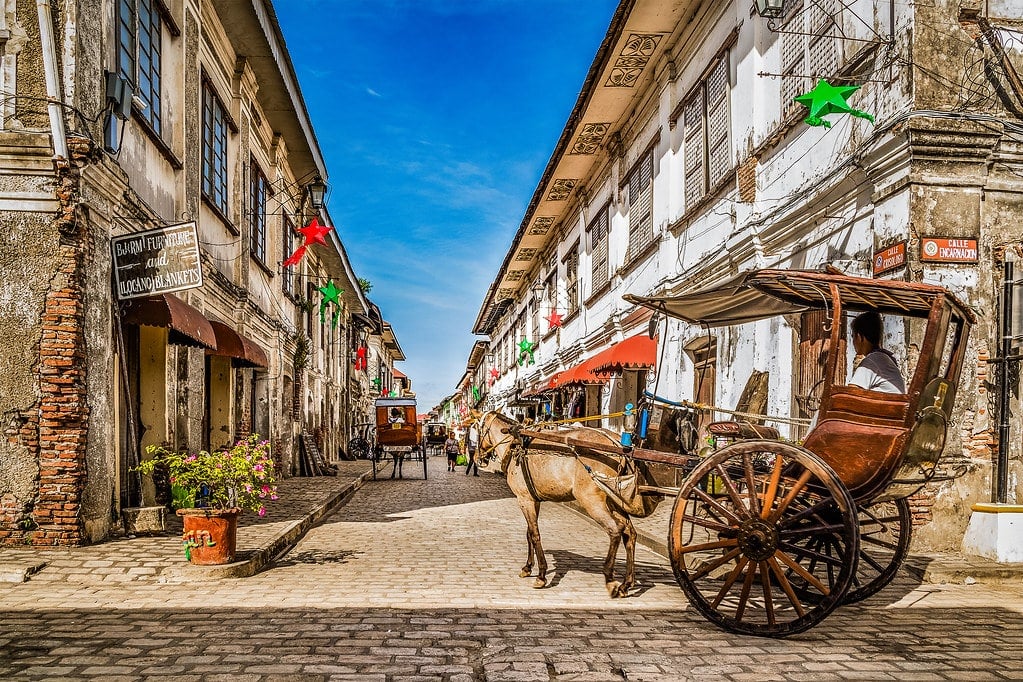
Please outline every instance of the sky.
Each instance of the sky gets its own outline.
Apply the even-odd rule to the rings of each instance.
[[[619,1],[615,0],[277,0],[274,4],[329,173],[328,209],[357,276],[373,283],[369,296],[392,325],[407,360],[396,366],[411,378],[421,413],[455,392],[475,340],[472,327],[566,122]]]

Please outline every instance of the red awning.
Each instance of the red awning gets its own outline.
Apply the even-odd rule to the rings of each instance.
[[[644,369],[654,366],[656,362],[657,345],[655,339],[651,339],[648,334],[640,334],[624,340],[605,350],[590,359],[592,363],[591,371],[596,375],[601,375],[605,376],[619,374],[626,369]]]
[[[231,357],[234,363],[240,366],[267,368],[269,363],[265,352],[254,342],[225,324],[211,319],[210,323],[216,336],[216,349],[207,351],[207,355],[214,355]]]
[[[399,378],[403,379],[408,377],[406,375],[397,369],[392,369],[392,376],[395,378]]]
[[[122,309],[122,321],[127,324],[168,328],[168,342],[172,344],[203,347],[212,350],[217,349],[217,338],[209,320],[199,311],[171,293],[132,299],[125,302]]]
[[[555,374],[548,381],[547,388],[552,389],[562,388],[574,385],[590,383],[604,383],[605,379],[597,376],[593,374],[592,369],[596,366],[595,361],[598,356],[595,356],[573,367]]]

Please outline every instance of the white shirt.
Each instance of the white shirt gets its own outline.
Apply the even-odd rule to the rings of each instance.
[[[876,348],[866,355],[854,371],[849,383],[870,390],[888,393],[901,394],[905,393],[905,384],[894,358],[890,352],[882,348]]]

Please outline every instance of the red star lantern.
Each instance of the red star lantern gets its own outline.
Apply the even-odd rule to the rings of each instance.
[[[499,377],[500,373],[496,368],[492,368],[490,371],[490,376],[496,379],[497,378]]]
[[[358,347],[356,353],[356,359],[354,365],[354,370],[365,370],[367,366],[367,349],[364,347]]]
[[[306,226],[296,230],[304,236],[304,243],[295,250],[283,263],[284,267],[293,266],[299,263],[305,252],[308,247],[314,244],[321,244],[325,245],[325,236],[333,227],[318,224],[318,218],[314,217],[310,223]]]
[[[546,319],[549,323],[549,329],[553,329],[561,326],[562,322],[562,316],[556,311],[552,310],[550,314]]]

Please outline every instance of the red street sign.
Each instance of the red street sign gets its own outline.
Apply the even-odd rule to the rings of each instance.
[[[978,257],[977,238],[945,238],[927,237],[921,239],[921,251],[920,255],[921,261],[953,263],[978,263]]]
[[[875,252],[873,256],[873,275],[876,276],[905,266],[906,262],[906,242],[902,241],[883,250]]]

